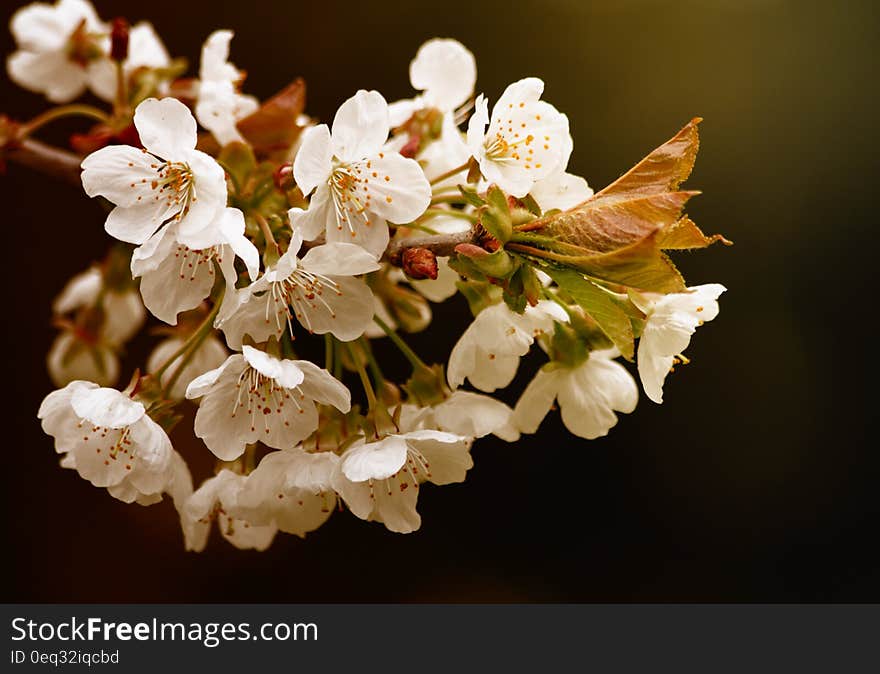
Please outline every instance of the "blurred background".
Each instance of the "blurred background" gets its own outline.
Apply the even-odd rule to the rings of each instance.
[[[188,57],[195,74],[201,42],[215,28],[233,28],[232,61],[249,72],[246,91],[266,98],[298,75],[308,80],[308,112],[326,121],[357,88],[377,88],[390,100],[411,96],[407,68],[420,43],[432,36],[457,37],[477,55],[478,89],[495,100],[509,82],[531,74],[547,81],[545,98],[569,115],[576,148],[569,168],[599,190],[696,115],[703,116],[701,153],[688,186],[705,192],[688,206],[690,215],[708,233],[722,232],[737,245],[677,257],[689,283],[723,282],[720,317],[700,329],[687,353],[694,362],[669,378],[662,408],[645,399],[605,439],[589,442],[570,437],[553,414],[536,435],[513,445],[484,439],[474,446],[475,467],[464,484],[424,490],[419,501],[422,529],[405,537],[339,512],[305,541],[284,534],[264,553],[234,550],[215,532],[204,554],[185,553],[171,502],[147,508],[124,505],[59,466],[50,439],[42,434],[35,412],[51,386],[43,362],[51,340],[50,303],[68,278],[102,256],[110,241],[102,229],[103,211],[80,191],[12,165],[0,180],[4,232],[3,379],[5,546],[1,600],[19,602],[305,602],[880,601],[880,457],[867,438],[874,407],[867,385],[874,371],[872,329],[876,262],[866,236],[873,228],[878,158],[876,94],[878,11],[876,4],[753,0],[655,2],[650,0],[429,3],[310,3],[226,0],[208,2],[95,0],[100,15],[152,21],[172,54]],[[446,355],[468,322],[463,301],[439,307],[431,330],[412,341],[425,354]],[[1,111],[24,120],[45,108],[43,99],[14,87],[3,72]],[[147,338],[130,348],[125,374],[144,359],[157,338]],[[0,13],[4,26],[19,3],[6,0]],[[0,32],[3,54],[13,51],[7,30]],[[507,399],[514,402],[525,378],[520,378]]]

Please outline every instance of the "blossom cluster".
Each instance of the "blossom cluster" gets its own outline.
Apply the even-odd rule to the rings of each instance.
[[[264,102],[244,93],[245,74],[229,61],[232,31],[216,31],[204,42],[198,78],[186,78],[183,61],[171,57],[149,23],[103,22],[87,0],[29,4],[14,15],[11,27],[19,49],[6,62],[12,80],[59,106],[19,126],[6,144],[20,143],[54,118],[82,115],[95,125],[73,139],[84,193],[109,205],[104,230],[115,242],[105,258],[71,280],[52,306],[60,331],[47,358],[55,390],[46,397],[37,414],[63,465],[125,503],[154,504],[168,494],[177,508],[187,549],[203,550],[213,523],[233,546],[263,550],[279,531],[305,537],[340,509],[404,534],[420,528],[417,497],[424,483],[443,485],[466,480],[474,440],[491,434],[509,443],[536,432],[549,412],[558,407],[564,427],[581,439],[601,438],[639,402],[636,373],[649,400],[662,403],[664,381],[699,326],[717,316],[721,284],[687,287],[666,252],[704,247],[722,237],[706,237],[681,210],[692,192],[678,190],[697,156],[697,119],[609,187],[595,194],[584,178],[567,172],[573,146],[568,117],[544,99],[544,82],[529,76],[511,83],[494,102],[476,90],[476,57],[455,39],[431,39],[417,51],[409,72],[414,97],[389,103],[378,91],[358,90],[339,107],[330,125],[305,115],[301,80]],[[463,296],[470,310],[460,337],[444,363],[425,362],[403,335],[427,329],[433,304]],[[197,405],[192,432],[216,459],[216,471],[195,484],[186,457],[174,449],[186,405]],[[161,336],[148,361],[120,385],[123,349],[148,321],[151,334]],[[495,396],[516,379],[521,359],[537,347],[546,359],[512,407]],[[370,344],[388,339],[413,369],[405,383],[386,378]],[[71,102],[87,91],[109,104],[110,110]]]

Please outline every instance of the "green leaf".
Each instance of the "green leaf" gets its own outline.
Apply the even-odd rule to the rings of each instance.
[[[595,320],[601,330],[614,344],[626,359],[632,360],[634,356],[634,335],[630,316],[623,306],[623,302],[607,291],[601,288],[576,271],[565,269],[549,269],[545,270],[553,279],[589,316]]]
[[[217,157],[217,161],[225,169],[238,193],[245,186],[250,176],[257,169],[257,162],[252,148],[244,143],[234,142],[225,146]]]
[[[510,239],[512,232],[512,224],[510,211],[506,195],[494,184],[487,189],[487,204],[479,210],[480,223],[493,237],[503,244]]]

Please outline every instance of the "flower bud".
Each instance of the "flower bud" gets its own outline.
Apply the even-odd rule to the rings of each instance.
[[[124,17],[118,17],[112,20],[111,39],[111,49],[110,53],[111,59],[120,63],[124,62],[128,58],[129,42],[129,23]]]
[[[293,168],[291,162],[284,162],[273,172],[273,178],[275,186],[279,192],[285,193],[291,190],[295,187],[295,182],[293,176]]]
[[[438,275],[438,265],[435,254],[428,249],[422,248],[408,248],[403,251],[401,258],[401,265],[404,272],[408,277],[414,280],[420,280],[429,279],[436,280]]]

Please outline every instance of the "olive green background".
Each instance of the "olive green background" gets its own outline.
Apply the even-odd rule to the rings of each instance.
[[[606,439],[590,442],[568,436],[554,415],[537,435],[512,445],[488,440],[475,444],[475,466],[464,485],[425,489],[420,499],[423,527],[404,537],[340,512],[305,541],[282,534],[265,554],[234,550],[215,533],[205,554],[184,554],[171,503],[145,508],[123,505],[61,468],[35,417],[40,400],[52,388],[42,363],[54,331],[49,327],[51,299],[69,277],[100,257],[108,244],[100,208],[77,190],[11,165],[0,183],[4,240],[3,389],[5,536],[2,596],[7,601],[880,601],[880,460],[867,435],[875,413],[868,382],[873,381],[876,290],[873,236],[877,170],[876,9],[872,3],[772,1],[656,2],[647,0],[432,3],[154,0],[150,2],[96,1],[101,16],[152,20],[171,51],[196,63],[201,42],[214,28],[234,27],[233,61],[248,72],[247,91],[266,97],[300,74],[308,81],[308,111],[326,120],[358,88],[378,88],[390,101],[410,94],[407,65],[422,41],[434,35],[457,37],[475,52],[479,70],[477,89],[495,100],[509,82],[533,74],[547,81],[545,98],[569,115],[576,148],[569,168],[600,189],[695,115],[703,116],[701,153],[688,186],[705,192],[688,206],[690,215],[709,233],[722,232],[737,245],[678,257],[689,283],[724,282],[720,318],[700,329],[688,353],[694,363],[669,377],[663,407],[643,399]],[[446,355],[468,320],[461,302],[442,307],[431,330],[413,341],[426,354]],[[0,110],[24,119],[44,108],[38,96],[16,89],[3,74]],[[125,372],[139,364],[155,337],[133,345]],[[208,451],[174,437],[188,457]],[[7,0],[0,12],[4,24],[16,5]],[[3,32],[0,45],[7,54],[12,40]]]

